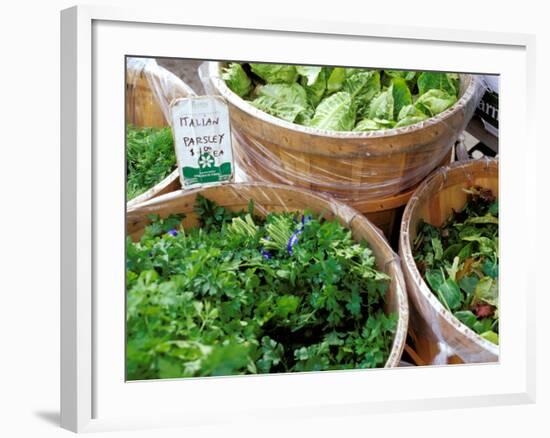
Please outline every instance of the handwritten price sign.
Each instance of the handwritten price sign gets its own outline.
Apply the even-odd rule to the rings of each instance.
[[[227,106],[222,98],[214,96],[200,96],[174,100],[171,106],[172,124],[175,146],[181,183],[184,188],[214,184],[230,181],[233,175],[233,163],[229,114]]]

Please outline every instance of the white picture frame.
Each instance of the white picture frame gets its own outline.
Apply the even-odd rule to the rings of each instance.
[[[534,97],[534,36],[530,35],[379,25],[261,18],[226,21],[214,12],[204,15],[155,9],[145,10],[77,6],[61,12],[62,131],[61,184],[61,426],[76,432],[218,423],[254,417],[268,419],[281,414],[292,418],[411,410],[530,403],[535,400],[535,311],[527,303],[535,297],[533,270],[514,248],[534,248],[534,237],[513,234],[514,224],[534,225],[534,208],[512,208],[512,198],[534,207],[536,174],[528,165],[536,150],[531,128]],[[353,48],[370,46],[377,65],[396,68],[439,69],[501,74],[500,146],[502,255],[501,268],[502,343],[500,364],[403,369],[177,380],[125,383],[120,374],[124,359],[123,339],[125,318],[120,306],[124,299],[123,259],[124,211],[123,133],[123,55],[212,59],[252,59],[266,61],[353,65]],[[203,38],[204,44],[182,47],[174,42],[180,37]],[[511,146],[521,140],[525,153],[512,156]],[[481,383],[475,389],[469,383],[474,375]],[[181,397],[182,392],[194,395],[192,403]],[[290,403],[286,397],[291,388],[296,390]],[[432,56],[415,57],[421,52]]]

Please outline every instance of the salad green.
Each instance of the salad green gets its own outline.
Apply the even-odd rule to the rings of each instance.
[[[126,190],[127,194],[127,199],[130,200],[141,194],[155,185],[170,174],[176,168],[176,158],[173,143],[172,133],[170,127],[160,128],[137,128],[132,126],[128,126],[126,136],[126,148],[127,182]]]
[[[239,374],[270,373],[382,367],[389,356],[398,316],[384,314],[383,307],[390,279],[386,274],[377,270],[374,257],[366,242],[354,242],[350,232],[339,224],[308,213],[271,213],[265,219],[254,216],[254,205],[250,203],[248,210],[234,213],[199,195],[195,207],[201,227],[185,229],[181,226],[182,216],[154,217],[137,243],[128,238],[126,255],[127,273],[127,376],[129,380]]]
[[[457,101],[459,94],[459,75],[452,73],[424,72],[354,68],[245,63],[231,63],[222,71],[222,78],[231,90],[261,110],[284,120],[306,126],[335,131],[371,131],[411,125],[432,117],[446,110]]]
[[[468,201],[461,211],[453,213],[441,227],[435,227],[427,223],[422,223],[413,245],[416,263],[419,270],[432,291],[446,308],[464,324],[489,341],[498,344],[498,326],[499,322],[498,301],[498,274],[499,270],[498,241],[498,201],[490,190],[479,187],[473,187],[468,190]]]

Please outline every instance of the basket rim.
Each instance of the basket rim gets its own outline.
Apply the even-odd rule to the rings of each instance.
[[[393,266],[392,278],[395,282],[396,305],[398,314],[398,320],[390,352],[383,368],[397,367],[402,356],[407,336],[409,316],[409,308],[406,285],[402,268],[398,256],[376,226],[371,223],[366,217],[354,208],[325,194],[306,189],[283,184],[255,182],[241,182],[239,183],[230,183],[218,184],[206,187],[200,187],[188,189],[183,189],[161,195],[143,203],[127,208],[126,221],[128,221],[128,215],[138,213],[140,209],[150,207],[159,207],[165,201],[194,195],[216,189],[236,190],[247,187],[257,187],[263,189],[276,189],[283,190],[289,193],[304,193],[327,203],[334,214],[344,219],[348,227],[351,227],[352,222],[359,221],[365,224],[373,234],[374,242],[372,237],[368,242],[370,246],[374,244],[378,246],[382,245],[390,256],[385,261],[385,266]],[[388,271],[392,268],[386,267]]]
[[[153,198],[157,196],[157,193],[167,188],[170,184],[179,179],[179,170],[177,166],[175,169],[171,171],[168,175],[156,184],[140,194],[132,198],[127,200],[127,208],[130,208],[148,201]]]
[[[462,110],[474,96],[479,82],[474,74],[460,74],[460,77],[469,79],[468,85],[462,96],[449,108],[435,116],[414,124],[402,127],[363,132],[347,131],[334,131],[309,127],[286,121],[260,110],[239,96],[230,89],[220,75],[220,69],[225,62],[215,61],[208,61],[208,75],[216,91],[230,103],[251,116],[260,120],[297,133],[339,139],[382,139],[412,133],[441,124]]]
[[[496,165],[498,170],[498,158],[491,158],[485,157],[477,160],[460,161],[441,167],[422,182],[415,191],[406,206],[401,223],[399,239],[399,252],[404,265],[404,270],[411,270],[413,279],[423,298],[425,298],[436,312],[448,323],[459,330],[462,334],[491,354],[498,358],[500,350],[499,346],[483,338],[473,330],[464,324],[451,312],[443,306],[443,305],[427,285],[416,265],[409,238],[410,234],[410,223],[409,219],[413,211],[418,207],[420,198],[425,192],[434,187],[438,176],[442,175],[445,184],[447,180],[447,175],[451,172],[456,172],[462,169],[485,163],[486,168]],[[415,280],[420,279],[420,284]]]

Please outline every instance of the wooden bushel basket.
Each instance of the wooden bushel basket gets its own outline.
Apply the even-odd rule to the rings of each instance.
[[[144,60],[144,63],[128,64],[126,71],[126,124],[138,127],[167,127],[168,123],[159,101],[160,94],[164,105],[177,97],[186,97],[195,94],[192,89],[185,84],[176,76],[167,70],[153,62],[148,64],[151,60]],[[160,195],[181,189],[177,168],[161,181],[145,192],[127,202],[127,208],[134,206]],[[152,84],[156,85],[156,91],[151,88]]]
[[[235,135],[234,153],[236,161],[246,174],[251,176],[254,180],[288,184],[326,193],[366,214],[376,225],[388,232],[394,219],[393,210],[404,205],[415,186],[437,167],[448,163],[452,147],[474,112],[481,93],[476,79],[470,75],[460,75],[460,98],[451,108],[436,116],[418,124],[400,128],[367,132],[340,132],[321,130],[288,122],[270,115],[258,109],[231,91],[220,76],[224,63],[210,62],[207,70],[208,80],[214,93],[223,96],[229,103],[232,128]]]
[[[424,363],[477,363],[498,361],[499,347],[483,338],[462,323],[440,303],[423,279],[414,260],[411,246],[416,237],[420,220],[439,227],[449,216],[453,210],[457,211],[463,208],[467,199],[467,194],[462,190],[476,185],[489,189],[498,197],[498,159],[483,159],[458,162],[438,170],[422,183],[414,193],[406,207],[402,220],[399,244],[399,251],[411,306],[411,322],[409,330],[415,344],[415,351]]]
[[[197,195],[200,194],[233,211],[246,210],[250,199],[254,201],[255,213],[264,217],[269,212],[302,211],[306,208],[316,213],[324,213],[324,218],[337,220],[352,231],[355,240],[365,239],[375,256],[378,269],[389,275],[391,280],[386,296],[386,313],[395,312],[399,317],[390,355],[384,367],[394,367],[398,366],[405,345],[408,322],[408,305],[404,280],[398,259],[383,237],[362,214],[347,206],[322,195],[301,189],[282,185],[259,183],[242,183],[187,190],[167,194],[127,210],[127,234],[135,240],[140,237],[145,226],[149,224],[148,214],[157,214],[164,217],[170,214],[185,214],[184,227],[198,226],[198,221],[193,209]]]

